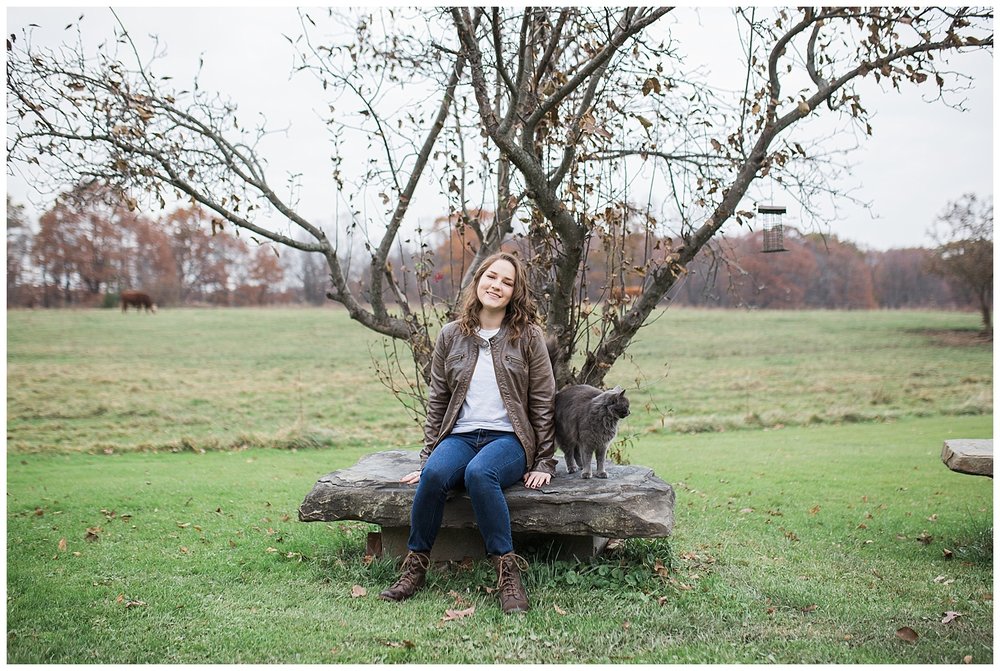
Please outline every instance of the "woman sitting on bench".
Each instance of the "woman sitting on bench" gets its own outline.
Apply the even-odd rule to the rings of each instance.
[[[555,471],[553,418],[555,385],[551,364],[521,261],[503,251],[484,260],[463,294],[460,318],[445,325],[437,339],[433,353],[421,469],[405,475],[401,482],[418,485],[411,511],[411,525],[407,553],[399,580],[379,595],[382,599],[399,602],[410,597],[425,583],[431,549],[440,528],[447,492],[463,483],[470,497],[478,528],[491,561],[498,574],[500,606],[505,613],[528,611],[529,603],[519,574],[528,564],[513,551],[510,515],[502,490],[520,480],[526,488],[537,489],[547,484]]]

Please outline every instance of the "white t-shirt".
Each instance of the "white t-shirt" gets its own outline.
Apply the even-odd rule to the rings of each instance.
[[[513,432],[513,428],[499,392],[491,351],[491,346],[488,344],[479,348],[478,357],[467,394],[452,432],[457,433],[471,432],[480,429]],[[498,333],[500,329],[478,329],[478,335],[487,341]]]

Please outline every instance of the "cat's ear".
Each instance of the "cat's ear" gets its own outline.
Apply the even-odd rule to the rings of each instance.
[[[611,391],[614,395],[619,396],[625,395],[624,394],[624,388],[619,385],[614,387]]]

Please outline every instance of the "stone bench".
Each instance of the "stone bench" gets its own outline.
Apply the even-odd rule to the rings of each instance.
[[[986,476],[992,478],[993,474],[993,450],[992,439],[954,439],[944,441],[942,453],[942,460],[949,469],[961,473]]]
[[[516,551],[543,542],[552,543],[556,556],[586,558],[601,553],[609,539],[666,537],[672,532],[675,495],[671,486],[655,476],[649,467],[607,465],[608,479],[582,479],[579,472],[571,474],[560,468],[549,484],[539,490],[529,490],[518,484],[505,490]],[[419,468],[419,452],[397,450],[368,454],[352,467],[330,473],[318,481],[299,507],[299,519],[306,522],[319,521],[358,520],[381,526],[381,552],[397,558],[406,554],[410,511],[416,486],[399,483],[402,476]],[[447,501],[441,530],[432,552],[434,561],[462,560],[466,557],[481,558],[485,553],[481,537],[476,527],[470,499],[464,491],[454,491]]]

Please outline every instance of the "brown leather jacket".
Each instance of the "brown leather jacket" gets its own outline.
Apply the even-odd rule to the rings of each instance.
[[[489,340],[500,394],[515,432],[525,451],[528,470],[555,475],[554,412],[555,382],[542,328],[533,324],[515,341],[510,341],[508,328],[505,323],[496,335]],[[437,339],[433,354],[424,435],[424,447],[420,454],[421,469],[439,442],[449,435],[456,422],[467,393],[478,356],[478,348],[487,342],[477,336],[462,335],[458,322],[450,322],[444,326]]]

